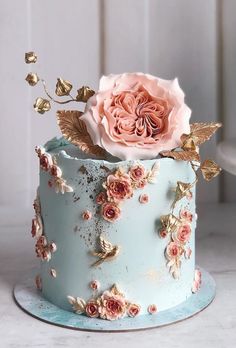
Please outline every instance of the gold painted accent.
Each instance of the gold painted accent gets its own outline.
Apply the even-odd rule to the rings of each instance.
[[[167,233],[171,233],[175,232],[178,227],[181,223],[181,222],[176,216],[172,214],[167,214],[169,215],[162,215],[160,218],[161,223],[162,225],[162,229],[165,229]]]
[[[187,151],[167,151],[161,152],[161,155],[165,157],[170,157],[176,160],[191,161],[195,161],[200,162],[200,158],[199,154],[195,151],[191,150]]]
[[[98,157],[105,157],[105,150],[96,145],[94,145],[90,136],[88,132],[85,124],[80,118],[83,112],[77,111],[67,111],[58,111],[57,114],[58,124],[64,137],[68,140],[73,144],[79,147],[83,152],[95,155]]]
[[[218,164],[216,164],[213,160],[207,159],[201,164],[200,168],[203,176],[206,181],[209,181],[215,177],[220,173],[221,169]]]
[[[57,96],[65,96],[69,95],[71,90],[73,87],[71,83],[69,81],[61,79],[62,78],[58,78],[57,81],[56,88],[55,92]]]
[[[151,169],[147,174],[147,179],[148,183],[155,184],[157,180],[157,176],[159,172],[160,168],[160,162],[157,160],[153,165]]]
[[[197,176],[196,179],[193,183],[186,183],[179,181],[177,181],[177,185],[175,191],[175,198],[172,204],[172,208],[174,208],[176,203],[180,200],[185,197],[190,193],[190,189],[195,185],[197,181]]]
[[[195,146],[201,145],[203,143],[211,138],[211,136],[223,125],[220,123],[213,122],[209,123],[205,123],[202,122],[198,123],[194,123],[190,125],[190,134],[183,134],[181,138],[184,147],[186,143],[188,147],[191,142],[193,142]]]
[[[92,255],[95,256],[96,256],[100,259],[94,263],[90,266],[98,266],[105,261],[111,261],[115,258],[116,258],[120,251],[120,247],[116,245],[114,246],[100,235],[98,238],[99,238],[99,248],[102,250],[98,252],[94,251],[92,251]]]
[[[87,86],[82,86],[77,92],[76,101],[81,102],[82,102],[86,103],[90,97],[92,97],[95,93],[95,91],[94,91]]]
[[[38,75],[35,73],[29,73],[26,77],[25,79],[28,83],[30,86],[34,86],[38,83],[39,79]]]
[[[37,55],[33,52],[32,51],[30,52],[25,53],[25,63],[29,64],[34,63],[36,63],[37,59]]]
[[[50,101],[46,99],[41,98],[37,98],[34,104],[34,107],[35,111],[41,114],[43,114],[51,109]]]

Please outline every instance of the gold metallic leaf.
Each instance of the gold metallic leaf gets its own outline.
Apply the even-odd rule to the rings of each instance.
[[[193,139],[191,138],[186,137],[186,135],[182,135],[181,137],[182,143],[183,141],[182,149],[185,151],[196,151],[196,144],[195,144]]]
[[[55,92],[57,96],[64,96],[69,95],[72,88],[73,88],[72,84],[68,81],[64,80],[60,78],[58,78],[57,81],[56,88]]]
[[[36,63],[37,59],[37,55],[33,52],[32,51],[30,52],[25,53],[25,62],[28,64],[32,63]]]
[[[39,79],[38,75],[35,73],[29,73],[26,77],[25,79],[28,83],[30,86],[34,86],[38,83]]]
[[[94,91],[87,86],[84,86],[80,88],[77,92],[76,100],[79,102],[84,102],[86,103],[90,97],[92,97],[95,93],[95,91]]]
[[[215,177],[220,173],[221,169],[213,160],[207,159],[201,164],[200,168],[203,176],[206,181],[209,181]]]
[[[87,153],[95,155],[99,157],[105,157],[105,150],[98,146],[93,144],[90,136],[88,132],[85,123],[79,117],[83,114],[78,111],[67,111],[57,111],[58,124],[64,137],[68,140],[73,144],[77,146],[83,151]]]
[[[165,152],[161,152],[161,155],[165,157],[170,157],[176,160],[191,161],[195,161],[200,162],[200,158],[199,154],[195,151],[163,151]]]
[[[189,183],[185,183],[178,181],[177,180],[177,185],[175,191],[175,197],[174,201],[172,205],[172,207],[175,207],[175,204],[180,200],[190,193],[190,189],[192,188],[194,184]]]
[[[35,111],[36,111],[41,114],[43,114],[51,109],[50,101],[46,99],[41,98],[37,98],[35,102],[33,108],[34,106]]]
[[[183,147],[186,142],[193,141],[194,145],[196,146],[200,145],[211,138],[211,136],[223,125],[220,123],[213,122],[209,123],[205,123],[202,122],[198,123],[194,123],[190,125],[190,135],[184,134],[181,138],[183,142]]]
[[[180,220],[175,216],[172,214],[167,214],[169,215],[164,215],[160,217],[160,220],[162,225],[162,229],[164,229],[167,233],[171,233],[175,232],[177,228],[180,224]]]

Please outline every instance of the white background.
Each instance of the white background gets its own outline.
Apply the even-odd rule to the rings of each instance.
[[[54,91],[56,78],[60,76],[71,81],[76,88],[85,84],[97,90],[99,77],[103,74],[133,71],[147,72],[163,78],[171,79],[177,76],[186,95],[187,104],[193,109],[192,121],[223,121],[224,130],[218,135],[218,139],[235,138],[236,126],[236,109],[235,105],[236,95],[236,40],[235,36],[236,20],[236,0],[230,0],[97,0],[30,0],[0,0],[0,97],[1,105],[0,128],[1,151],[0,172],[0,208],[10,210],[12,206],[30,207],[38,179],[37,159],[34,150],[35,145],[42,144],[50,138],[60,134],[55,119],[55,110],[42,116],[34,112],[32,105],[35,98],[43,94],[41,87],[28,87],[24,79],[31,69],[47,80],[50,89]],[[236,201],[236,188],[234,177],[224,173],[221,177],[208,184],[200,183],[198,188],[198,199],[205,202]],[[37,65],[25,66],[24,61],[24,53],[29,50],[34,50],[39,56]],[[202,147],[202,158],[215,156],[216,138]]]

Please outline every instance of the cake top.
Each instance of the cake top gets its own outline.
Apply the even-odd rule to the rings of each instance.
[[[79,88],[75,96],[72,95],[73,85],[68,81],[58,77],[55,90],[56,98],[48,92],[45,81],[35,73],[31,72],[27,75],[26,80],[31,86],[35,86],[38,82],[42,83],[47,98],[38,97],[34,104],[34,108],[38,113],[43,114],[50,110],[52,102],[62,105],[74,102],[74,103],[85,104],[84,110],[57,110],[57,121],[62,133],[63,137],[86,153],[103,159],[107,153],[122,160],[134,160],[153,159],[159,156],[172,158],[177,160],[190,161],[196,168],[200,167],[204,177],[208,179],[217,175],[220,169],[214,161],[206,160],[200,165],[199,146],[210,138],[222,124],[214,122],[206,123],[201,122],[190,124],[191,109],[186,105],[184,91],[179,87],[178,79],[166,80],[148,74],[134,73],[113,74],[101,77],[97,93],[87,86]],[[25,56],[25,62],[29,64],[38,62],[35,52],[27,52]]]

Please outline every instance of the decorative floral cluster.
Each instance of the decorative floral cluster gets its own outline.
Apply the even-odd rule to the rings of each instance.
[[[166,248],[165,253],[166,257],[168,261],[166,266],[169,268],[170,272],[175,279],[178,279],[180,275],[181,261],[181,257],[184,255],[186,259],[190,258],[192,252],[190,248],[186,246],[190,239],[191,235],[191,224],[193,217],[192,213],[189,210],[185,209],[180,211],[179,218],[177,218],[171,214],[162,219],[162,227],[159,231],[160,238],[165,238],[169,233],[170,237],[170,241]]]
[[[192,287],[192,292],[195,293],[200,289],[201,283],[201,271],[197,269],[195,271],[193,284]]]
[[[32,237],[36,238],[35,252],[36,252],[37,257],[39,257],[43,260],[49,261],[51,258],[51,253],[54,253],[56,250],[56,244],[53,242],[48,243],[46,237],[43,233],[43,222],[41,216],[41,209],[39,195],[37,191],[37,195],[35,200],[34,201],[33,205],[35,212],[35,216],[32,220],[32,227],[31,231]]]
[[[40,164],[41,169],[47,172],[51,175],[51,179],[48,182],[49,187],[54,187],[57,194],[59,192],[63,194],[66,192],[73,192],[73,188],[70,186],[66,184],[66,180],[62,178],[62,172],[60,168],[57,165],[55,157],[53,157],[48,153],[46,151],[44,147],[38,146],[35,149],[35,150],[39,158]]]
[[[89,317],[94,318],[99,317],[103,319],[112,320],[120,319],[126,315],[133,317],[137,316],[140,312],[141,307],[138,304],[132,303],[126,300],[124,295],[118,289],[116,285],[113,285],[111,289],[103,292],[101,296],[95,297],[88,300],[87,302],[82,299],[77,297],[77,298],[70,296],[67,297],[69,302],[72,306],[73,310],[78,314],[82,314],[83,313]],[[97,290],[97,287],[94,289]]]
[[[108,176],[103,184],[104,191],[100,192],[96,198],[97,204],[101,205],[101,214],[104,219],[110,222],[112,222],[118,219],[121,213],[120,205],[127,199],[132,198],[134,189],[140,189],[144,188],[147,183],[156,183],[156,177],[159,171],[159,161],[156,161],[150,170],[146,171],[144,167],[139,163],[131,167],[127,174],[123,169],[119,168],[113,173]],[[141,203],[146,203],[148,199],[147,195],[143,195],[143,196],[140,200]]]
[[[55,252],[57,249],[56,244],[53,242],[48,243],[47,239],[43,234],[42,236],[38,238],[35,246],[35,250],[37,257],[41,258],[41,260],[45,261],[49,261],[51,258],[51,254]]]

